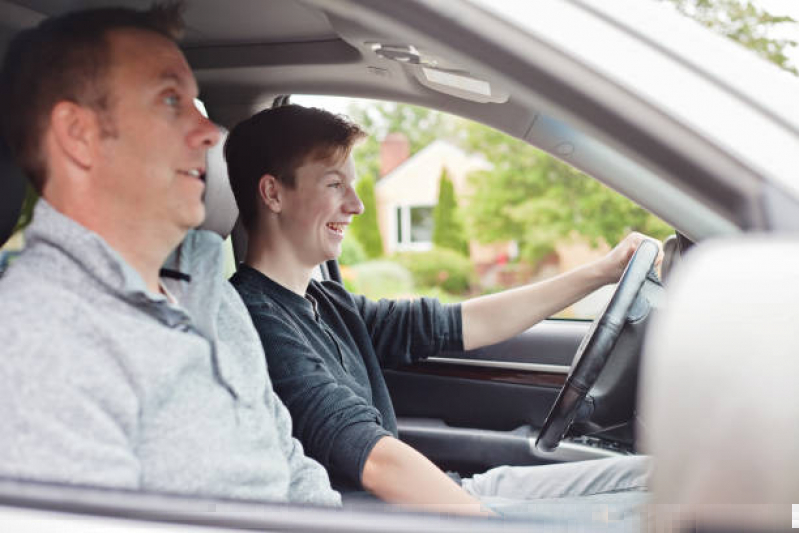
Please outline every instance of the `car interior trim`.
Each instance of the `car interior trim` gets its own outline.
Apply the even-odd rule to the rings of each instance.
[[[431,357],[426,360],[428,363],[437,363],[447,365],[458,365],[485,368],[515,370],[530,372],[561,374],[568,374],[570,367],[568,366],[547,364],[529,363],[509,362],[482,360],[467,360],[455,358],[439,357]]]
[[[502,383],[528,386],[554,388],[563,386],[567,378],[566,374],[491,367],[470,365],[467,360],[464,364],[452,363],[446,363],[442,364],[436,361],[420,361],[413,364],[400,367],[396,370],[401,373],[407,373],[424,374],[433,376]]]

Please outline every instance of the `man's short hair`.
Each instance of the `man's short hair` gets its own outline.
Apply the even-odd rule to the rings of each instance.
[[[258,189],[261,176],[270,174],[289,187],[295,187],[295,170],[311,160],[328,160],[347,157],[356,142],[367,135],[363,130],[345,117],[317,108],[308,108],[297,105],[288,105],[264,110],[237,124],[229,134],[224,147],[231,187],[245,228],[254,229],[260,200]]]
[[[115,135],[113,121],[108,112],[111,103],[107,85],[107,73],[112,59],[108,39],[109,31],[121,29],[137,29],[154,32],[176,41],[183,31],[181,2],[154,4],[147,12],[123,8],[105,8],[73,12],[57,17],[46,19],[37,26],[20,32],[10,43],[0,73],[0,103],[3,107],[2,116],[2,134],[16,160],[40,192],[44,185],[46,165],[42,144],[50,113],[59,101],[70,101],[92,108],[99,113],[104,135]]]

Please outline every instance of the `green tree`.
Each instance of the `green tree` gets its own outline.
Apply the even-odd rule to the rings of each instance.
[[[351,224],[350,231],[352,235],[362,246],[366,254],[370,258],[377,258],[383,255],[383,245],[377,221],[377,216],[376,203],[374,189],[374,179],[369,176],[362,176],[358,181],[356,185],[356,191],[364,206],[364,212],[355,218]]]
[[[378,176],[379,140],[392,131],[402,131],[409,137],[412,154],[434,139],[445,138],[470,151],[483,154],[493,167],[472,176],[474,190],[464,224],[467,235],[482,242],[517,240],[523,258],[533,263],[553,250],[557,242],[578,235],[594,243],[604,240],[613,245],[628,231],[637,230],[663,239],[673,231],[667,224],[629,200],[575,169],[524,142],[480,124],[460,120],[431,110],[398,104],[383,103],[373,107],[357,106],[350,110],[352,117],[374,135],[355,158],[360,170],[366,168],[371,175]],[[748,0],[658,0],[672,2],[679,11],[698,20],[702,24],[744,45],[785,69],[796,72],[788,63],[786,52],[797,45],[796,40],[771,38],[769,30],[794,21],[787,17],[775,17],[756,7]]]
[[[442,169],[439,184],[438,202],[433,211],[433,228],[432,243],[437,246],[454,250],[469,256],[468,242],[465,235],[459,211],[453,183],[448,176],[446,169]]]
[[[367,261],[367,256],[365,250],[358,240],[351,233],[347,233],[342,243],[342,251],[338,258],[339,265],[346,266],[351,266]]]
[[[33,210],[37,200],[38,200],[39,196],[31,185],[27,183],[26,188],[26,193],[18,220],[13,231],[15,233],[25,228],[31,221],[33,217]]]
[[[789,65],[788,50],[797,46],[796,39],[772,37],[773,30],[797,22],[790,17],[775,16],[756,6],[749,0],[668,0],[683,14],[696,20],[713,31],[721,34],[756,52],[762,57],[795,74],[799,74],[794,66]]]
[[[630,200],[568,165],[520,140],[511,138],[505,134],[478,124],[466,123],[464,126],[472,149],[480,149],[492,165],[492,169],[472,174],[473,193],[468,209],[471,234],[481,242],[517,240],[521,258],[534,263],[554,250],[556,243],[577,234],[595,244],[602,240],[612,244],[620,240],[628,231],[638,230],[662,239],[674,232],[668,225]]]
[[[358,176],[372,176],[375,180],[379,179],[379,161],[380,143],[390,132],[403,132],[409,140],[411,156],[435,140],[444,138],[449,139],[456,137],[457,131],[451,116],[426,108],[405,104],[389,102],[355,102],[348,107],[348,116],[370,135],[352,152]]]

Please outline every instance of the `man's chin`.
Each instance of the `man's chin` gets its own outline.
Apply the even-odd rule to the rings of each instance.
[[[204,222],[206,218],[206,211],[204,205],[197,208],[186,214],[186,224],[184,224],[186,231],[193,229],[199,228]]]

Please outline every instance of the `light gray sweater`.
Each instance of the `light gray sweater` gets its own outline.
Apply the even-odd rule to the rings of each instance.
[[[0,475],[70,483],[211,496],[340,505],[340,495],[331,489],[325,469],[304,455],[300,443],[292,437],[289,413],[273,391],[260,341],[239,295],[222,277],[223,258],[220,237],[208,232],[192,231],[164,266],[191,275],[191,281],[163,278],[163,283],[179,303],[173,306],[161,295],[148,292],[142,278],[97,235],[40,201],[26,236],[27,248],[0,279]]]

